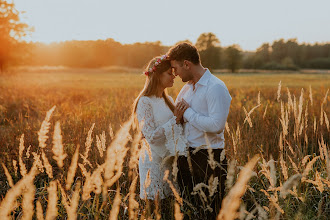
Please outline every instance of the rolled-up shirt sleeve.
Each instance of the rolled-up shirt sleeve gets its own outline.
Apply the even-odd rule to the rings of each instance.
[[[204,132],[217,133],[221,133],[225,129],[225,125],[228,115],[231,101],[231,97],[227,89],[220,85],[217,84],[211,87],[206,98],[208,110],[209,115],[203,115],[195,111],[191,108],[187,109],[184,114],[184,119],[190,123],[191,125]]]

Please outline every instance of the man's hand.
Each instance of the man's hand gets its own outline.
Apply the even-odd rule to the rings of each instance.
[[[188,110],[189,106],[189,105],[184,99],[180,102],[178,102],[174,111],[174,115],[178,118],[176,118],[176,123],[179,124],[183,119],[183,115],[187,108]]]

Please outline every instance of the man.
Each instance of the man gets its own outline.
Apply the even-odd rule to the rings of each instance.
[[[207,198],[210,204],[213,212],[206,215],[215,218],[221,207],[221,202],[224,196],[224,185],[226,177],[227,162],[226,159],[220,160],[221,153],[224,149],[224,133],[225,125],[229,111],[231,101],[231,97],[226,86],[223,81],[212,75],[210,71],[201,65],[199,53],[195,47],[187,43],[181,43],[171,48],[168,53],[168,59],[170,59],[172,68],[175,75],[180,77],[183,82],[187,82],[181,90],[176,100],[177,108],[189,107],[185,111],[183,117],[185,134],[188,140],[189,152],[188,158],[183,156],[179,157],[178,162],[179,173],[178,174],[178,181],[181,191],[193,192],[193,186],[201,182],[208,185],[213,179],[218,178],[218,187],[215,196]],[[192,201],[198,206],[204,203],[200,198],[195,196]],[[209,162],[209,150],[211,148],[213,152],[215,163]],[[208,196],[208,189],[205,194]],[[200,151],[196,148],[202,148]]]

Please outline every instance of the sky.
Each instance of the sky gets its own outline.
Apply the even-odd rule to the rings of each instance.
[[[69,40],[92,40],[112,38],[122,43],[130,43],[152,41],[161,41],[163,45],[171,46],[179,41],[188,39],[194,44],[200,34],[206,32],[212,32],[219,38],[221,46],[225,47],[236,43],[244,50],[254,51],[265,42],[271,43],[281,38],[287,39],[296,38],[301,43],[330,42],[330,0],[198,0],[168,0],[164,1],[146,0],[31,0],[14,0],[17,11],[26,11],[21,16],[21,20],[34,28],[34,32],[25,37],[24,40],[37,42],[36,41],[48,43]]]

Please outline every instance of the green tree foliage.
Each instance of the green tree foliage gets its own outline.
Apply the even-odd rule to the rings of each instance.
[[[3,0],[0,0],[0,72],[2,72],[7,65],[16,61],[19,57],[20,47],[19,40],[30,30],[27,24],[20,22],[19,13],[15,8],[14,3],[9,3]]]
[[[220,42],[218,38],[217,38],[215,34],[208,32],[210,33],[202,33],[197,40],[196,44],[195,45],[198,50],[199,50],[202,64],[206,67],[213,69],[220,68],[221,60],[221,51]]]
[[[233,45],[228,47],[225,49],[225,58],[227,66],[227,68],[231,70],[232,73],[236,72],[240,67],[242,57],[241,52],[241,50],[239,46],[237,45]]]
[[[313,45],[307,44],[298,44],[297,39],[288,39],[286,42],[283,38],[279,40],[275,41],[271,44],[265,43],[260,47],[256,51],[254,54],[250,54],[244,55],[243,64],[243,68],[265,69],[284,70],[296,70],[300,68],[329,69],[328,63],[330,58],[330,44],[319,44],[317,43]]]

